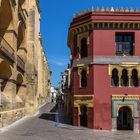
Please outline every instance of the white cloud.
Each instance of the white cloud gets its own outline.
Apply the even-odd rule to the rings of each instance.
[[[52,58],[51,56],[49,61],[51,61],[49,62],[57,66],[64,66],[68,64],[69,62],[70,61],[66,58],[60,58],[52,56]]]

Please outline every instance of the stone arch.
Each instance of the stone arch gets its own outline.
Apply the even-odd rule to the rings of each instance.
[[[69,32],[70,36],[74,35],[73,36],[77,33],[77,30],[75,29],[73,29],[69,31],[70,33]]]
[[[75,28],[77,29],[77,33],[81,32],[80,31],[80,28]]]
[[[110,27],[108,27],[112,29],[113,27],[113,23],[110,23]]]
[[[119,80],[118,71],[115,67],[112,71],[111,84],[113,86],[119,86]]]
[[[11,4],[9,0],[3,0],[1,1],[0,14],[0,32],[1,30],[0,35],[2,37],[4,37],[5,33],[8,28],[10,28],[12,22],[13,16],[12,15],[12,11]],[[1,39],[0,37],[0,41],[1,43]]]
[[[135,28],[139,28],[139,24],[137,22],[135,25]]]
[[[124,27],[125,29],[128,28],[128,23],[124,23]]]
[[[83,69],[81,72],[81,88],[83,88],[87,87],[87,73],[86,69]]]
[[[84,26],[86,32],[87,31],[89,30],[89,26],[87,25]]]
[[[88,51],[87,40],[84,36],[81,40],[80,45],[80,52],[81,58],[87,57],[88,55]]]
[[[114,23],[114,28],[117,29],[118,29],[118,23]]]
[[[83,32],[84,31],[84,27],[82,25],[80,28],[80,32]]]
[[[98,26],[96,22],[95,21],[94,25],[95,30]]]
[[[102,27],[102,23],[98,23],[100,24],[98,25],[100,30]]]
[[[132,113],[133,113],[131,108],[130,107],[126,105],[127,106],[124,106],[120,107],[118,111],[117,124],[117,129],[120,130],[133,130],[134,124],[133,117]]]
[[[129,85],[129,80],[128,73],[127,69],[123,69],[122,71],[121,80],[121,86],[125,86],[125,87]]]
[[[130,23],[130,28],[133,29],[133,23]]]
[[[104,24],[104,28],[107,29],[108,27],[108,23],[105,22]]]
[[[0,79],[3,79],[8,80],[12,75],[12,71],[10,66],[6,61],[2,61],[1,63],[0,61]]]
[[[12,76],[12,69],[10,65],[5,61],[1,61],[0,64],[0,75],[1,85],[2,99],[1,97],[2,104],[3,106],[8,107],[7,105],[11,102],[12,96],[11,92],[12,82],[11,78]]]
[[[138,73],[137,69],[133,69],[131,73],[131,86],[138,87],[139,83],[137,82],[139,81],[138,77]]]
[[[92,24],[88,24],[89,31],[91,28],[92,30]]]
[[[120,23],[120,27],[122,30],[123,26],[123,23]]]

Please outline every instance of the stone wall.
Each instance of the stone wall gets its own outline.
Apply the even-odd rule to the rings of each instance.
[[[26,112],[26,108],[19,108],[21,109],[17,109],[8,111],[4,111],[0,112],[0,128],[3,127],[7,126],[20,119],[25,116]]]

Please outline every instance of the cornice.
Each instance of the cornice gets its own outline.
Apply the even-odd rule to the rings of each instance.
[[[139,100],[139,95],[112,95],[112,100],[123,100],[125,97],[125,100]]]

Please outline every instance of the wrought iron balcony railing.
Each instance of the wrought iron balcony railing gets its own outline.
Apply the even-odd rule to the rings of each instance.
[[[132,43],[128,42],[116,42],[116,55],[133,55],[133,51],[134,45]]]

